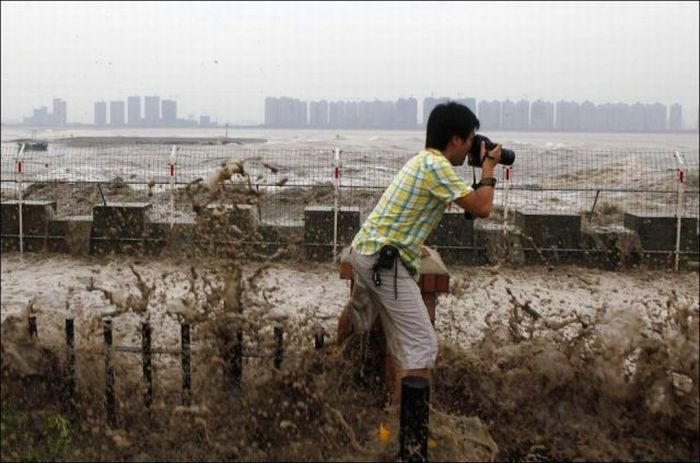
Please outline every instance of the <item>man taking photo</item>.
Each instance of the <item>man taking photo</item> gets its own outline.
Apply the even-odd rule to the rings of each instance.
[[[354,238],[348,258],[353,268],[354,282],[351,298],[340,317],[338,328],[338,340],[342,341],[355,331],[364,333],[370,330],[378,314],[380,318],[395,369],[393,404],[400,404],[402,377],[418,376],[430,379],[437,353],[437,339],[417,283],[424,241],[440,222],[447,205],[454,202],[475,217],[488,217],[492,207],[496,180],[493,172],[501,157],[501,145],[487,152],[485,144],[481,145],[482,180],[473,189],[456,174],[454,166],[462,166],[470,151],[479,122],[473,112],[465,106],[454,102],[449,102],[435,107],[428,118],[425,148],[406,163],[394,178]]]

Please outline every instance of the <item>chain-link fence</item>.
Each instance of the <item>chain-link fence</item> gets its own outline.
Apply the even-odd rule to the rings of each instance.
[[[199,178],[205,182],[214,175],[221,165],[242,160],[247,177],[235,176],[231,181],[262,192],[257,208],[262,222],[280,225],[301,225],[306,205],[334,205],[334,174],[339,166],[339,205],[359,207],[363,221],[396,173],[413,154],[391,151],[340,151],[338,164],[333,146],[316,150],[266,149],[249,149],[236,145],[153,145],[145,144],[78,146],[49,144],[47,151],[21,151],[16,144],[2,144],[0,184],[3,199],[17,197],[19,171],[22,175],[24,199],[55,199],[59,215],[86,215],[92,213],[92,206],[102,201],[149,201],[152,205],[155,219],[180,218],[195,214],[183,187]],[[680,152],[686,166],[681,166],[672,152],[633,152],[566,150],[520,150],[512,167],[506,205],[504,194],[504,170],[497,169],[499,180],[494,205],[512,210],[522,209],[544,210],[580,214],[598,212],[620,214],[626,212],[675,216],[678,207],[679,169],[684,170],[681,214],[687,217],[698,217],[698,151]],[[471,183],[473,174],[470,166],[457,168],[460,176]]]

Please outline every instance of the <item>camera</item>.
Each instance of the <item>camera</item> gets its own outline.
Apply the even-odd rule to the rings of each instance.
[[[484,135],[475,135],[471,149],[468,155],[468,166],[481,167],[481,145],[482,141],[485,142],[487,152],[495,148],[497,145]],[[501,147],[501,151],[500,164],[507,165],[513,165],[515,158],[515,154],[512,150]]]

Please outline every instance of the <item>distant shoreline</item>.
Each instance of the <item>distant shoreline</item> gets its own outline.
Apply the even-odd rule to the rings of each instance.
[[[72,146],[111,145],[136,144],[167,144],[190,145],[227,145],[231,144],[238,145],[257,144],[264,143],[268,140],[260,138],[237,138],[215,137],[152,137],[130,136],[107,136],[103,137],[99,136],[94,137],[84,136],[79,137],[69,137],[52,140],[52,143],[57,143]]]

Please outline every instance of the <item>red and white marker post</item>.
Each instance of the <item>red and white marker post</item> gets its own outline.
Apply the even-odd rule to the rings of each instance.
[[[18,192],[19,226],[19,249],[20,253],[23,253],[23,192],[24,170],[23,156],[26,146],[23,142],[18,151],[16,163],[16,175],[15,179],[18,190]]]
[[[341,168],[342,166],[339,147],[334,149],[333,170],[334,196],[334,220],[333,243],[333,258],[335,262],[337,256],[338,234],[339,197],[340,195],[340,182]]]
[[[170,207],[171,211],[170,218],[170,227],[172,231],[174,224],[175,211],[174,202],[174,191],[176,176],[176,159],[177,145],[173,145],[171,150],[169,168],[170,199]]]
[[[677,206],[676,211],[677,225],[675,257],[675,271],[677,272],[679,269],[680,243],[681,238],[682,210],[684,187],[687,169],[682,154],[675,150],[674,155],[677,165],[677,177],[678,181],[677,186]]]
[[[503,202],[502,206],[504,211],[503,215],[504,227],[508,217],[508,196],[510,184],[511,180],[512,170],[510,166],[504,166],[503,171],[504,189],[502,198]],[[505,233],[505,226],[504,231]]]

